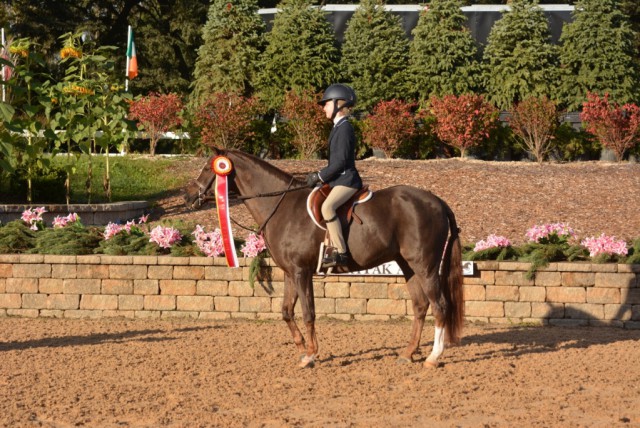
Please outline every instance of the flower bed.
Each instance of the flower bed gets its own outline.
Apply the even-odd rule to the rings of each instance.
[[[640,263],[640,238],[629,244],[623,240],[619,240],[603,233],[598,237],[586,237],[580,240],[574,230],[567,223],[550,223],[552,224],[535,225],[526,232],[529,243],[519,247],[513,246],[510,240],[504,236],[490,235],[484,240],[477,242],[472,250],[468,247],[465,256],[465,260],[509,260],[530,262],[531,266],[526,275],[532,279],[537,269],[555,261],[589,261],[597,263],[604,263],[609,262],[635,264]]]
[[[87,225],[105,225],[111,222],[121,221],[132,218],[138,218],[149,210],[149,203],[145,201],[131,201],[127,202],[102,203],[98,204],[73,204],[69,205],[61,204],[55,204],[45,205],[46,212],[42,219],[48,223],[52,222],[54,217],[60,215],[65,215],[69,213],[77,213]],[[31,207],[25,205],[13,204],[0,204],[0,223],[4,224],[21,218],[22,213]]]
[[[250,234],[239,249],[244,256],[239,268],[228,268],[223,258],[224,248],[219,230],[208,232],[199,225],[191,232],[164,225],[148,226],[146,216],[120,224],[109,223],[105,228],[83,226],[77,213],[56,217],[49,228],[43,218],[46,208],[24,210],[22,218],[0,227],[0,316],[57,317],[101,317],[120,316],[133,318],[158,317],[227,318],[233,317],[279,318],[284,290],[284,274],[266,255],[263,237]],[[578,240],[574,231],[566,224],[558,223],[533,227],[526,233],[531,242],[522,247],[513,247],[508,238],[492,235],[467,251],[465,260],[477,260],[475,274],[464,278],[467,320],[471,321],[587,325],[610,325],[640,329],[640,263],[636,262],[640,249],[637,242],[632,246],[605,235]],[[345,320],[391,319],[412,316],[411,305],[402,276],[367,276],[340,275],[315,278],[316,313]]]

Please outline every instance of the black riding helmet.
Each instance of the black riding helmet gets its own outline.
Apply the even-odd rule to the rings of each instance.
[[[354,106],[357,100],[356,95],[353,89],[347,85],[341,84],[332,84],[326,89],[322,98],[319,102],[320,105],[324,105],[328,101],[333,100],[334,104],[333,119],[336,115],[341,108]],[[344,100],[345,104],[341,107],[337,107],[337,100]]]
[[[325,91],[323,97],[319,102],[320,105],[324,105],[327,101],[332,100],[342,100],[346,101],[345,107],[351,107],[355,105],[356,101],[356,95],[353,89],[347,85],[341,84],[331,84]]]

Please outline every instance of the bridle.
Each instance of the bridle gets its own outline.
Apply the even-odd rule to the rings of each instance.
[[[262,233],[268,222],[276,212],[287,193],[310,188],[307,186],[302,186],[291,188],[295,178],[292,177],[286,189],[270,192],[261,193],[245,196],[239,195],[233,198],[242,201],[253,199],[267,197],[280,196],[277,202],[264,222],[257,230],[243,225],[239,223],[230,216],[230,220],[239,227],[257,234],[258,235]],[[207,197],[207,193],[215,179],[215,174],[213,174],[207,185],[205,185],[196,180],[198,187],[198,198],[196,202],[199,207],[207,201],[216,199],[212,197]]]

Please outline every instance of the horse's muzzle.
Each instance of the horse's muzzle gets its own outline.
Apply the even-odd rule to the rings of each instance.
[[[196,194],[192,194],[188,192],[185,192],[183,196],[183,200],[184,204],[187,209],[192,210],[201,208],[203,201],[200,196],[201,195]]]

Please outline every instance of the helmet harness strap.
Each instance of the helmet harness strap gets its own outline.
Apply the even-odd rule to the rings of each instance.
[[[334,120],[337,114],[344,106],[338,107],[338,99],[333,99],[333,106],[334,104],[333,112],[331,118],[331,120]]]

